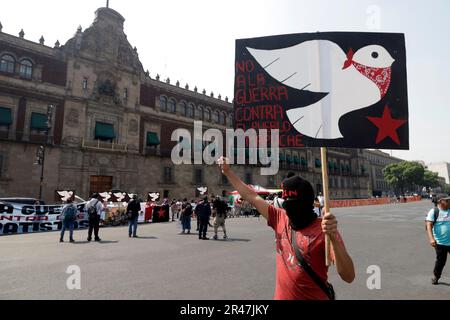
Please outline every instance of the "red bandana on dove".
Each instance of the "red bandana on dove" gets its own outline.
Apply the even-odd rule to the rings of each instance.
[[[390,85],[392,72],[391,67],[381,68],[377,68],[371,67],[364,65],[358,63],[353,60],[353,54],[354,54],[351,48],[347,54],[347,60],[345,61],[343,69],[345,69],[351,65],[353,65],[356,69],[356,70],[376,84],[380,91],[381,98],[383,98],[386,94]]]

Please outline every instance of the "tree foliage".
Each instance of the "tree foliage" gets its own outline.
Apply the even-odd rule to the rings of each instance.
[[[418,186],[424,186],[425,172],[425,168],[421,164],[417,162],[404,161],[386,166],[383,170],[384,177],[386,182],[392,186],[393,186],[396,191],[403,194],[407,189],[414,190]],[[430,178],[431,183],[435,175],[427,174],[427,178]]]

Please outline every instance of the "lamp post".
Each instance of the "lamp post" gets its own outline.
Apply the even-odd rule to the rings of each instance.
[[[39,147],[37,151],[35,165],[41,165],[41,171],[40,180],[39,193],[38,200],[41,201],[42,197],[42,192],[44,176],[45,154],[46,149],[46,145],[48,145],[48,138],[49,132],[52,126],[52,118],[54,109],[54,105],[50,104],[47,109],[47,118],[45,130],[45,143]]]

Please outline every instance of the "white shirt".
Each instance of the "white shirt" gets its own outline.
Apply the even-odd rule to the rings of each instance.
[[[95,205],[96,206],[98,217],[99,215],[101,219],[104,219],[103,214],[104,216],[104,212],[102,202],[97,199],[91,199],[86,205],[86,211],[91,207]]]

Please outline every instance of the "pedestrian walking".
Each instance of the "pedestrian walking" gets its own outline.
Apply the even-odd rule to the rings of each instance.
[[[62,219],[61,218],[62,226],[60,237],[60,243],[64,242],[64,238],[65,230],[69,228],[69,238],[71,243],[75,242],[73,238],[74,225],[76,220],[77,212],[77,208],[75,204],[73,203],[73,199],[71,198],[67,200],[67,203],[63,208],[61,215]]]
[[[432,281],[432,285],[437,285],[441,276],[447,260],[447,255],[450,254],[450,196],[443,194],[436,196],[437,207],[430,210],[426,218],[427,233],[431,246],[435,248],[436,254],[436,258]]]

